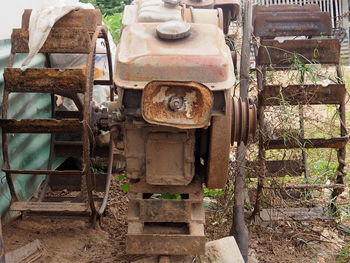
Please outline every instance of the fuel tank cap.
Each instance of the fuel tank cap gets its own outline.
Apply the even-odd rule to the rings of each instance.
[[[158,37],[162,39],[169,40],[176,39],[180,39],[188,37],[190,34],[191,27],[190,24],[182,21],[168,21],[158,25],[156,29]]]

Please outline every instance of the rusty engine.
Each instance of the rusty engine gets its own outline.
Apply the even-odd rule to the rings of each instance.
[[[227,180],[231,145],[235,142],[247,142],[249,136],[256,131],[256,117],[255,106],[249,105],[247,101],[233,99],[233,87],[235,83],[234,69],[229,48],[226,44],[223,29],[223,18],[221,9],[194,9],[170,0],[158,1],[141,0],[135,4],[126,7],[123,22],[123,29],[117,52],[114,80],[117,86],[118,100],[110,105],[112,119],[110,125],[117,128],[113,138],[122,138],[125,147],[126,175],[130,179],[127,245],[127,252],[133,254],[162,255],[186,255],[203,254],[205,242],[204,227],[204,211],[202,203],[202,184],[209,188],[223,188]],[[175,195],[175,199],[163,198],[169,195]]]

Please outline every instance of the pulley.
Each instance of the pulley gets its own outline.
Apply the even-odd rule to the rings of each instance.
[[[243,100],[241,98],[237,99],[233,98],[232,109],[232,114],[231,123],[232,127],[231,134],[231,142],[232,146],[236,141],[238,144],[242,143],[247,144],[250,137],[253,138],[255,135],[257,127],[257,115],[256,108],[255,104],[250,104],[248,100],[249,99]]]

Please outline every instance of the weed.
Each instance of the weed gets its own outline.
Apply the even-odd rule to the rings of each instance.
[[[337,256],[336,263],[346,263],[350,261],[350,243],[347,243],[342,249]]]
[[[204,194],[206,197],[213,198],[219,198],[217,197],[221,196],[225,194],[225,191],[222,189],[212,189],[204,188]]]

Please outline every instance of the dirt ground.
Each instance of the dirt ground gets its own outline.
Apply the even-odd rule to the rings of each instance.
[[[31,217],[16,220],[6,225],[3,230],[6,251],[11,251],[37,239],[41,241],[44,247],[44,255],[36,262],[45,263],[69,263],[73,262],[80,263],[107,263],[116,262],[125,263],[141,258],[136,256],[126,256],[125,251],[125,236],[127,229],[126,215],[128,202],[126,196],[120,189],[120,185],[114,180],[107,213],[100,228],[96,229],[91,228],[89,222],[81,220],[74,220]],[[305,262],[316,263],[349,262],[347,261],[336,261],[337,255],[350,243],[350,234],[340,230],[334,222],[326,222],[318,221],[301,223],[291,222],[283,222],[273,225],[249,225],[250,237],[250,243],[251,263],[261,262],[271,263],[284,262],[288,263]],[[208,240],[214,240],[228,235],[231,224],[230,216],[220,217],[220,206],[218,202],[213,208],[207,209],[206,233]]]

